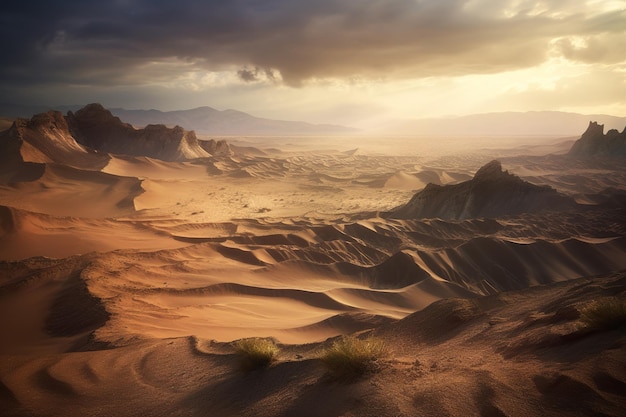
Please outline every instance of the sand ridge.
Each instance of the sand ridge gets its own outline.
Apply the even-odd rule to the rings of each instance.
[[[357,223],[342,225],[341,229],[334,227],[314,227],[308,241],[283,235],[235,236],[193,244],[185,242],[183,247],[153,251],[121,250],[97,256],[82,273],[91,292],[102,301],[113,317],[97,334],[104,340],[198,335],[224,341],[249,335],[266,336],[272,335],[285,342],[295,343],[313,341],[340,333],[330,327],[321,336],[319,332],[309,335],[300,329],[348,311],[360,311],[368,314],[398,319],[439,299],[459,296],[472,297],[623,269],[626,241],[618,230],[611,230],[612,221],[603,230],[597,226],[576,238],[561,239],[559,227],[553,239],[549,239],[549,229],[543,229],[544,235],[521,243],[506,236],[509,230],[517,232],[516,228],[498,224],[499,231],[494,233],[494,224],[487,221],[483,237],[477,236],[480,222],[407,222],[378,219],[374,224],[393,227],[393,237],[375,233]],[[445,247],[442,240],[431,246],[423,246],[420,229],[430,228],[431,235],[448,233],[449,243]],[[525,220],[511,218],[510,225]]]

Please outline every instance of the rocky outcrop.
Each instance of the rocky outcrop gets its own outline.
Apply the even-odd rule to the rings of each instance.
[[[169,128],[163,125],[149,125],[142,129],[136,129],[128,123],[124,123],[117,117],[113,116],[111,112],[99,104],[90,104],[74,113],[68,112],[67,120],[71,131],[78,142],[93,149],[108,153],[150,157],[167,161],[182,161],[210,156],[200,145],[194,132],[186,130],[179,126]]]
[[[573,145],[569,152],[569,155],[579,157],[606,156],[617,156],[621,157],[626,156],[626,127],[621,133],[615,129],[610,130],[604,135],[604,126],[592,121],[589,125],[587,129],[583,134]]]
[[[442,186],[430,183],[421,191],[416,194],[408,203],[392,212],[389,217],[402,219],[417,218],[465,219],[472,218],[494,217],[546,210],[558,210],[571,208],[575,206],[573,199],[559,193],[550,187],[531,184],[514,175],[502,170],[501,162],[493,160],[478,170],[473,179],[459,184]]]
[[[217,140],[212,139],[208,140],[199,140],[200,145],[205,151],[214,156],[225,156],[232,155],[233,153],[228,143],[224,140]]]
[[[99,154],[78,143],[71,134],[66,120],[59,111],[50,111],[45,113],[38,114],[29,119],[17,119],[10,128],[0,134],[0,181],[5,182],[34,180],[43,173],[43,165],[47,163],[57,163],[83,169],[100,169],[106,165],[109,159],[106,155]]]
[[[73,113],[69,111],[66,117],[60,112],[54,111],[38,114],[29,119],[17,119],[10,128],[0,133],[0,183],[31,181],[37,179],[43,174],[46,164],[54,163],[85,170],[97,171],[106,166],[112,154],[149,157],[166,161],[182,161],[209,157],[213,155],[230,155],[232,151],[226,141],[217,141],[200,142],[193,131],[188,131],[179,126],[169,128],[163,125],[149,125],[142,129],[137,129],[114,116],[100,104],[91,104]]]
[[[0,237],[4,234],[10,233],[15,231],[16,227],[16,221],[15,216],[14,209],[10,207],[0,205]]]

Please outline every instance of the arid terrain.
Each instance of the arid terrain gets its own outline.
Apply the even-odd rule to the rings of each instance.
[[[356,135],[329,137],[199,137],[181,127],[152,126],[136,130],[96,104],[67,115],[51,112],[15,122],[0,138],[0,415],[13,416],[420,416],[623,415],[626,405],[626,334],[623,328],[587,332],[580,320],[580,311],[597,300],[626,298],[626,164],[623,132],[606,133],[611,145],[595,146],[605,133],[594,124],[580,137],[392,137]],[[381,338],[389,350],[373,372],[351,381],[333,380],[318,357],[338,336],[356,334]],[[230,342],[249,337],[273,337],[281,349],[277,362],[266,369],[243,372]]]

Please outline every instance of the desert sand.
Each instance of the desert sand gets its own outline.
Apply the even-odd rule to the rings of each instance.
[[[64,135],[50,136],[45,128],[15,149],[6,147],[0,197],[0,401],[3,416],[423,416],[622,415],[626,405],[626,336],[622,330],[582,332],[578,311],[595,300],[626,297],[626,164],[624,158],[586,159],[566,155],[576,138],[541,138],[309,137],[232,137],[226,138],[228,149],[205,158],[164,158],[96,152]],[[441,187],[470,181],[481,167],[495,159],[521,181],[553,189],[571,205],[477,218],[412,217],[393,215],[430,183]],[[349,382],[332,380],[318,357],[337,336],[373,334],[386,342],[389,353],[379,361],[378,371]],[[239,368],[231,341],[249,337],[272,337],[282,348],[277,362],[268,368],[245,373]],[[50,150],[48,140],[64,146]]]

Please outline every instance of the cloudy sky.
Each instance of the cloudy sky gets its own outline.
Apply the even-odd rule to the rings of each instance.
[[[83,104],[96,101],[110,107],[174,110],[208,105],[220,109],[233,108],[264,117],[365,126],[386,118],[415,118],[500,111],[557,110],[626,116],[626,0],[161,0],[69,0],[57,1],[5,0],[0,7],[0,34],[3,46],[0,55],[0,101],[5,103],[57,105]]]

